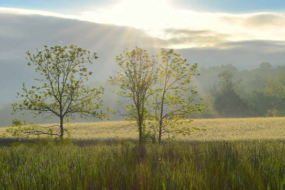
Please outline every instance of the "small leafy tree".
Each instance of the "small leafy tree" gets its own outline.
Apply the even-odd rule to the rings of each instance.
[[[167,134],[170,135],[181,134],[185,135],[190,134],[193,130],[197,130],[197,128],[190,128],[189,125],[184,125],[191,122],[190,117],[196,113],[201,111],[202,105],[203,104],[197,103],[197,94],[196,87],[192,85],[193,81],[193,77],[197,75],[197,64],[191,65],[186,61],[188,60],[182,58],[180,54],[176,53],[172,50],[167,51],[162,48],[160,56],[159,72],[156,73],[159,80],[156,86],[152,91],[153,98],[149,102],[150,110],[152,110],[151,117],[155,122],[153,129],[155,133],[158,133],[158,141],[160,145],[162,136]]]
[[[146,50],[137,47],[131,51],[127,49],[124,53],[116,57],[116,61],[121,69],[118,72],[114,77],[110,77],[110,83],[115,86],[119,87],[118,94],[126,99],[131,101],[131,103],[126,105],[127,115],[128,120],[135,120],[137,124],[139,133],[139,139],[140,145],[145,140],[143,139],[145,122],[148,112],[146,106],[146,102],[150,94],[149,93],[153,87],[156,83],[157,79],[157,63],[155,57],[150,57]]]
[[[102,107],[102,101],[100,98],[104,91],[103,87],[97,88],[90,88],[85,86],[83,82],[87,81],[92,72],[88,71],[86,64],[92,64],[92,59],[98,59],[96,53],[91,54],[91,52],[76,46],[72,45],[63,47],[59,46],[49,47],[45,46],[43,51],[39,51],[34,55],[27,51],[28,58],[30,61],[27,65],[35,67],[35,72],[39,73],[41,77],[34,79],[40,84],[37,86],[33,86],[29,90],[24,83],[22,88],[23,92],[19,93],[17,97],[24,98],[23,102],[13,104],[13,108],[14,112],[21,111],[33,111],[35,115],[40,115],[49,114],[49,117],[55,116],[59,118],[59,127],[60,131],[57,135],[63,138],[64,134],[64,121],[74,118],[76,114],[86,118],[90,117],[90,116],[102,119],[104,117],[104,113],[98,110]],[[49,132],[35,130],[33,126],[33,129],[29,130],[26,127],[23,131],[28,133],[45,134],[52,134]]]

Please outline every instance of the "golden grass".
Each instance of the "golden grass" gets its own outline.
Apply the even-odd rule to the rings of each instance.
[[[285,118],[233,118],[231,119],[196,119],[188,126],[192,127],[196,127],[202,129],[206,129],[206,133],[201,131],[191,135],[181,138],[187,140],[200,140],[204,141],[211,140],[250,140],[281,139],[285,139]],[[113,121],[111,122],[81,123],[74,123],[66,124],[65,126],[70,132],[72,138],[77,139],[94,139],[123,138],[138,139],[138,133],[136,127],[128,122],[122,121]],[[4,132],[5,128],[0,128],[0,134]]]

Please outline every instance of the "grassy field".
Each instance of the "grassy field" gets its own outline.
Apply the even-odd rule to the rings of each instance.
[[[239,119],[196,119],[188,126],[192,127],[196,127],[202,129],[206,129],[206,133],[201,131],[181,139],[188,140],[200,141],[231,140],[260,140],[281,139],[285,139],[285,118],[241,118]],[[123,121],[119,121],[117,122],[108,122],[86,123],[76,123],[66,124],[66,128],[70,130],[71,137],[75,139],[104,139],[115,138],[138,139],[138,133],[135,127],[131,123]],[[0,134],[4,132],[6,128],[0,128]]]
[[[108,139],[137,139],[137,133],[134,127],[126,122],[73,123],[68,126],[75,142],[86,142],[101,139],[100,143],[89,144],[93,146],[79,146],[72,144],[68,141],[60,142],[45,140],[27,143],[18,143],[0,147],[0,190],[20,190],[25,189],[32,190],[37,189],[46,190],[67,189],[90,190],[139,190],[150,189],[175,190],[179,189],[200,190],[238,190],[242,189],[263,190],[285,190],[285,133],[283,129],[285,122],[285,118],[254,118],[250,119],[196,119],[191,126],[207,129],[205,133],[199,132],[185,138],[182,142],[175,141],[167,142],[160,146],[150,143],[144,146],[138,146],[135,141],[121,140],[108,144]]]
[[[4,147],[0,148],[0,189],[14,190],[21,190],[25,189],[32,190],[36,189],[47,190],[67,189],[90,190],[151,190],[155,189],[170,190],[186,189],[193,190],[239,190],[243,189],[258,190],[272,189],[273,190],[281,190],[285,188],[285,153],[284,142],[262,142],[202,142],[164,144],[161,146],[148,144],[144,148],[130,143],[125,143],[111,146],[103,145],[81,147],[70,145],[54,145],[50,144],[42,145],[37,144],[35,145],[15,145],[11,147]]]
[[[206,132],[198,132],[186,137],[181,139],[190,140],[200,140],[204,141],[223,140],[252,140],[259,139],[257,140],[268,139],[285,139],[285,118],[247,118],[243,119],[197,119],[193,121],[190,125],[201,129],[206,129]],[[73,138],[80,139],[105,138],[114,138],[118,137],[121,138],[138,139],[138,134],[136,128],[128,122],[121,121],[119,122],[109,122],[87,123],[77,123],[69,124],[68,128],[69,128]]]

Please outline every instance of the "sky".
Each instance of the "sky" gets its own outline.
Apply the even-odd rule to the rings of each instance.
[[[218,12],[237,13],[260,12],[280,12],[284,11],[285,6],[285,2],[281,0],[244,0],[173,0],[169,3],[178,8],[185,9],[190,9],[198,11]],[[56,11],[64,13],[70,11],[70,12],[75,11],[74,12],[90,8],[91,7],[101,7],[108,6],[120,3],[120,0],[48,0],[50,1],[42,0],[1,0],[0,3],[1,7],[5,7],[25,9],[32,9],[50,11]]]
[[[204,48],[202,47],[228,48],[222,45],[226,42],[238,42],[256,40],[266,40],[282,42],[285,40],[285,27],[279,27],[285,24],[285,1],[275,0],[268,1],[264,0],[165,0],[59,0],[25,0],[0,0],[0,12],[19,14],[32,14],[68,18],[97,23],[118,25],[119,26],[128,26],[143,30],[150,36],[165,40],[176,40],[176,43],[170,44],[166,47],[176,49],[197,47]]]
[[[14,101],[16,92],[20,89],[22,82],[33,83],[33,72],[26,67],[25,51],[33,51],[46,45],[66,45],[75,44],[92,51],[97,52],[100,58],[94,70],[101,70],[95,75],[96,79],[104,80],[113,73],[115,65],[114,58],[126,48],[131,48],[138,46],[155,52],[161,48],[174,48],[192,63],[197,63],[201,66],[206,67],[225,64],[231,64],[240,69],[249,69],[256,68],[261,62],[269,62],[275,66],[285,64],[285,1],[277,0],[141,0],[0,0],[0,88],[1,92],[0,105],[9,101]]]

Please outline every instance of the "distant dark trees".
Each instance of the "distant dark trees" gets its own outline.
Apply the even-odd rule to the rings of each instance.
[[[248,117],[285,116],[285,66],[279,66],[274,68],[270,63],[262,63],[258,68],[250,70],[244,70],[240,71],[231,65],[225,66],[216,66],[211,68],[203,69],[200,76],[204,76],[204,79],[198,78],[197,81],[203,85],[202,81],[207,79],[208,87],[209,91],[202,91],[207,112],[201,115],[203,117]],[[212,94],[210,96],[206,94]]]
[[[238,83],[233,81],[233,74],[229,71],[227,70],[219,74],[219,89],[215,95],[214,93],[214,106],[220,116],[225,117],[242,117],[247,116],[249,115],[249,111],[248,106],[241,98],[237,93]]]
[[[253,110],[256,114],[256,116],[275,116],[279,115],[278,110],[276,109],[280,101],[279,99],[273,96],[265,94],[263,91],[254,91],[251,98],[250,97],[250,101],[253,106]]]
[[[225,91],[217,96],[214,103],[216,109],[220,115],[220,116],[225,117],[241,117],[250,116],[248,115],[249,109],[248,111],[248,106],[233,89],[229,89]]]

